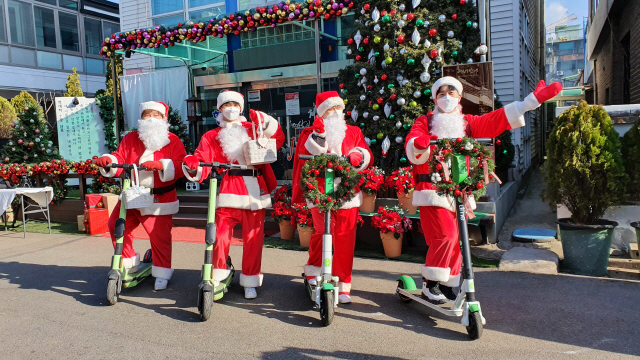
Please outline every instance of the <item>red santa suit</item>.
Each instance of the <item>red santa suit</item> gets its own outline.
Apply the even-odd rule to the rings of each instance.
[[[318,107],[318,113],[323,115],[330,109],[334,107],[340,107],[335,120],[324,119],[325,127],[325,133],[319,133],[312,127],[305,128],[301,133],[298,142],[294,163],[292,199],[293,203],[306,203],[311,210],[315,232],[310,236],[309,259],[304,268],[305,275],[310,279],[321,275],[322,237],[324,230],[324,212],[320,212],[315,204],[304,199],[300,186],[302,168],[306,160],[299,159],[298,155],[319,155],[325,153],[331,153],[339,155],[349,155],[354,154],[363,161],[358,166],[354,166],[355,170],[360,171],[370,166],[373,161],[373,156],[365,140],[362,132],[358,127],[346,125],[342,113],[344,106],[343,101],[335,91],[329,91],[317,95],[316,103]],[[339,295],[349,295],[351,287],[351,280],[356,232],[356,222],[362,200],[362,193],[358,190],[354,198],[331,213],[331,232],[333,236],[334,255],[332,265],[332,273],[339,278]],[[324,192],[324,179],[318,179],[319,191]],[[318,144],[317,136],[325,138],[324,144]],[[342,138],[341,143],[334,140]],[[341,180],[336,179],[336,185]]]
[[[545,88],[542,81],[536,92],[529,95],[524,102],[514,102],[502,108],[481,116],[462,114],[460,106],[452,113],[445,113],[437,106],[432,114],[424,115],[417,118],[406,138],[405,148],[408,158],[413,165],[413,173],[416,185],[413,197],[413,205],[419,206],[421,223],[427,244],[429,248],[425,263],[422,267],[422,274],[425,279],[439,282],[447,287],[454,287],[459,284],[461,263],[458,228],[455,219],[454,197],[438,195],[431,179],[431,172],[428,161],[435,146],[415,146],[419,138],[428,145],[429,137],[448,138],[468,137],[479,138],[494,138],[506,130],[525,126],[524,113],[535,108],[555,95],[549,96],[558,86]],[[443,77],[434,83],[432,91],[434,99],[440,86],[448,85],[455,87],[462,95],[462,84],[453,77]],[[551,90],[540,96],[536,97],[541,89]],[[475,201],[470,197],[471,205],[475,209]]]
[[[141,223],[149,235],[152,251],[152,276],[167,280],[171,279],[173,272],[171,265],[172,246],[171,242],[172,214],[179,212],[179,203],[174,183],[183,175],[179,170],[186,153],[183,143],[177,136],[167,131],[166,140],[159,139],[160,143],[154,145],[161,148],[155,151],[150,150],[142,139],[139,131],[132,132],[124,136],[116,151],[110,154],[102,155],[117,164],[135,164],[139,165],[151,161],[156,161],[162,163],[162,169],[158,171],[139,171],[139,181],[142,186],[153,189],[154,195],[154,204],[150,207],[139,209],[128,209],[126,215],[122,257],[125,268],[130,268],[138,265],[141,257],[134,250],[132,244],[132,231]],[[114,234],[115,223],[119,216],[121,203],[119,201],[111,214],[108,224],[114,246],[116,240]],[[101,167],[101,174],[106,177],[120,176],[123,170],[114,168],[107,172]],[[153,102],[141,104],[141,110],[162,110],[156,104],[165,104]],[[164,112],[166,120],[167,107]]]
[[[240,285],[246,288],[253,288],[261,286],[263,277],[260,271],[264,234],[264,221],[266,209],[271,206],[271,193],[278,185],[270,164],[247,167],[251,170],[240,170],[251,174],[234,176],[235,170],[225,172],[217,195],[215,221],[217,232],[213,253],[213,281],[222,281],[231,274],[226,265],[234,227],[238,223],[242,224],[243,249],[242,272],[240,276]],[[204,134],[193,156],[200,162],[215,162],[247,165],[242,153],[242,144],[253,138],[255,124],[242,116],[232,122],[219,119],[220,126]],[[258,116],[264,119],[264,136],[275,139],[278,150],[284,143],[284,135],[277,120],[262,112],[253,112],[254,116]],[[198,167],[194,176],[186,165],[183,169],[186,177],[191,181],[204,181],[210,173],[211,167]],[[222,97],[240,97],[237,92],[220,93]],[[226,131],[234,128],[241,130],[235,137]],[[221,105],[228,101],[219,97],[217,102]],[[239,98],[230,100],[243,104],[244,100]],[[190,156],[185,159],[185,163],[195,160]]]

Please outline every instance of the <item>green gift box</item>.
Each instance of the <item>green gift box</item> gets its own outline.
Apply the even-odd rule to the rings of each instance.
[[[452,180],[455,184],[459,184],[463,182],[469,175],[470,165],[470,161],[469,156],[461,155],[455,155],[451,160],[451,170]]]

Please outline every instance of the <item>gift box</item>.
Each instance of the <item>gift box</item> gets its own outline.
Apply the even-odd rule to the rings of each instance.
[[[103,195],[102,193],[102,198],[103,208],[107,209],[109,215],[110,217],[112,213],[119,200],[119,196],[115,194],[109,193],[104,193]]]
[[[78,231],[81,232],[85,232],[84,215],[77,215]]]
[[[98,234],[102,234],[108,232],[108,223],[109,215],[107,209],[97,208],[93,208],[91,209],[86,209],[84,212],[84,221],[86,232],[92,235]]]
[[[85,197],[85,209],[91,209],[95,208],[102,207],[102,194],[86,194]]]

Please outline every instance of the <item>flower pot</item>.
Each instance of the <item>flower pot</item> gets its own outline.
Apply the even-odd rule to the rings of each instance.
[[[576,274],[591,276],[603,276],[607,275],[607,270],[614,229],[618,224],[617,222],[601,219],[594,225],[578,225],[570,223],[570,218],[562,218],[555,221],[558,224],[564,256],[562,267],[565,271]]]
[[[417,206],[412,205],[413,195],[413,191],[409,192],[411,193],[406,194],[402,192],[398,192],[397,195],[400,205],[406,212],[406,214],[416,214],[417,210]]]
[[[362,212],[368,213],[372,213],[376,212],[375,207],[375,203],[377,195],[378,194],[374,194],[370,195],[364,192],[362,192],[363,197],[363,201],[361,206],[359,207],[359,211]]]
[[[294,225],[292,225],[290,220],[281,220],[279,224],[281,238],[287,240],[292,240],[294,239],[295,229],[296,229]]]
[[[297,228],[299,237],[300,245],[300,246],[305,247],[309,247],[310,241],[310,237],[314,232],[314,228],[309,226],[305,227],[298,225]]]
[[[390,232],[386,233],[381,232],[380,236],[382,240],[385,253],[385,256],[391,258],[400,256],[402,252],[403,233],[399,234],[399,236],[396,240],[395,233]]]

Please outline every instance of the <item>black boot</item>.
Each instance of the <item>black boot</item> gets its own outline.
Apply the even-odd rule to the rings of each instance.
[[[447,300],[451,302],[455,302],[457,295],[458,294],[454,293],[453,288],[440,284],[439,288],[441,292],[447,299]]]

